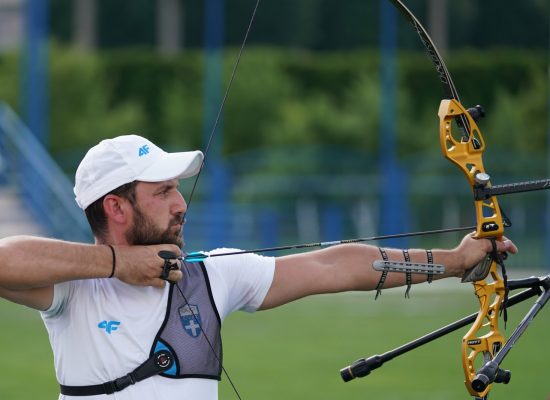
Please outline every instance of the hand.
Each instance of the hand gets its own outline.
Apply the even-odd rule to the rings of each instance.
[[[175,254],[179,257],[182,251],[175,245],[151,245],[149,246],[114,246],[116,254],[116,262],[115,277],[128,284],[144,286],[164,287],[166,281],[160,278],[162,271],[164,261],[158,254],[161,250],[169,251]],[[183,278],[182,272],[179,270],[171,270],[168,277],[169,281],[175,282]]]
[[[487,239],[477,239],[473,237],[474,233],[472,233],[465,236],[457,248],[456,247],[453,251],[458,258],[458,264],[460,267],[454,275],[458,277],[462,277],[465,271],[471,269],[484,259],[487,255],[493,251],[493,247],[491,241]],[[503,236],[501,239],[495,241],[498,253],[507,253],[516,254],[518,250],[514,243]]]

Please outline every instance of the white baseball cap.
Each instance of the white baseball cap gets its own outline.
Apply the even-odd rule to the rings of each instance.
[[[81,162],[76,172],[74,190],[76,201],[80,208],[85,209],[91,204],[106,194],[123,185],[134,181],[157,182],[173,179],[182,179],[196,175],[200,170],[203,159],[203,153],[199,151],[168,153],[164,151],[147,139],[136,135],[125,135],[110,139],[104,140],[89,150]]]

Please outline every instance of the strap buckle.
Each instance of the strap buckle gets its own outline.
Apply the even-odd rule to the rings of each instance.
[[[134,377],[132,373],[130,373],[122,377],[116,379],[112,381],[106,382],[103,385],[105,392],[105,394],[109,395],[122,390],[131,385],[136,383],[136,379]]]

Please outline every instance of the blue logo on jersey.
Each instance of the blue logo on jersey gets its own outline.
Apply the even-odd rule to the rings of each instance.
[[[141,157],[148,154],[150,150],[148,145],[143,145],[143,146],[139,148],[139,154],[138,152],[139,157]]]
[[[101,321],[98,325],[98,328],[103,329],[109,334],[113,333],[111,332],[119,329],[118,328],[118,327],[121,323],[118,321],[109,321],[103,320],[105,321]]]
[[[194,305],[190,305],[186,304],[178,309],[178,310],[183,328],[188,335],[194,338],[200,336],[202,323],[200,314],[198,306]]]

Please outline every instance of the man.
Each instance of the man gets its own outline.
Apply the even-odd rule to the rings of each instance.
[[[159,287],[136,286],[122,279],[107,279],[111,275],[104,264],[100,273],[81,274],[72,278],[53,267],[48,270],[39,289],[28,281],[14,297],[13,292],[2,292],[5,297],[40,310],[52,343],[57,378],[61,385],[61,400],[91,396],[95,399],[109,399],[113,391],[115,399],[216,399],[221,370],[220,324],[227,315],[238,310],[252,311],[269,309],[312,294],[374,289],[379,285],[381,273],[373,269],[373,262],[383,259],[445,265],[445,274],[436,277],[458,277],[485,257],[493,248],[488,240],[475,240],[468,234],[455,250],[414,250],[380,249],[373,246],[352,244],[335,246],[321,250],[275,258],[252,254],[246,254],[205,258],[203,263],[181,263],[183,278],[178,283]],[[114,256],[130,245],[152,245],[162,243],[183,247],[182,229],[187,205],[178,190],[178,180],[198,174],[204,156],[199,152],[166,153],[146,139],[135,134],[102,141],[87,153],[77,170],[75,184],[76,201],[85,211],[96,240],[104,253],[112,250]],[[385,276],[384,288],[404,285],[405,277],[397,272]],[[497,251],[515,253],[518,249],[509,241],[497,242]],[[427,277],[414,274],[413,283],[425,281]]]

